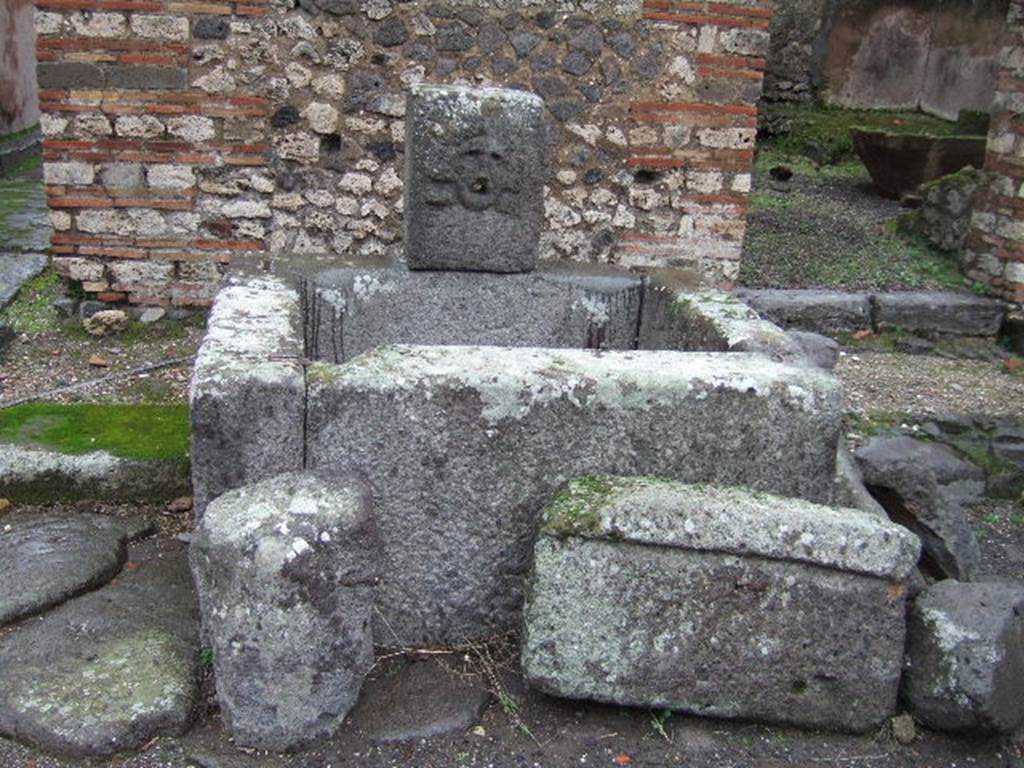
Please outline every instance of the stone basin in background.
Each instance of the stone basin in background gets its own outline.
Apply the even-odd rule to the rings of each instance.
[[[981,170],[984,164],[987,140],[986,136],[967,136],[939,137],[917,134],[895,134],[876,130],[852,129],[851,134],[855,149],[867,168],[876,187],[887,197],[898,198],[915,190],[922,184],[959,171],[967,165]]]
[[[227,491],[287,471],[308,469],[339,478],[358,477],[369,484],[384,551],[376,643],[450,643],[493,636],[518,626],[523,602],[522,586],[543,505],[561,484],[574,477],[599,473],[661,476],[691,482],[734,484],[825,503],[831,500],[841,418],[838,385],[832,375],[785,363],[801,357],[783,332],[728,294],[689,289],[676,273],[639,276],[623,270],[544,265],[534,273],[507,275],[409,271],[404,266],[351,263],[286,278],[267,274],[236,278],[216,299],[196,366],[192,394],[194,491],[200,515],[208,501]]]

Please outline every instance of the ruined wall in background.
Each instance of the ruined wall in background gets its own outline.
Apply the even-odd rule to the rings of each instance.
[[[223,0],[197,3],[174,0],[36,0],[46,172],[58,270],[107,299],[148,303],[207,304],[223,266],[236,254],[265,251],[383,257],[401,255],[405,90],[419,82],[503,85],[535,91],[546,100],[554,166],[547,190],[543,257],[643,266],[675,264],[697,268],[709,283],[731,285],[738,271],[751,179],[757,105],[769,41],[770,1],[624,0],[393,2],[389,0],[297,0]]]
[[[937,3],[932,0],[843,0],[833,17],[823,78],[826,102],[848,107],[919,109],[954,121],[961,109],[988,111],[992,100],[1005,28],[1007,0],[959,0]]]
[[[1007,9],[1006,0],[777,0],[765,84],[765,97],[771,101],[808,101],[818,96],[828,103],[849,107],[919,109],[954,120],[961,109],[988,111],[993,94]]]
[[[986,156],[985,168],[989,176],[989,182],[976,199],[964,262],[964,271],[968,276],[991,285],[1002,298],[1019,303],[1024,302],[1024,0],[1012,0],[1008,16],[1010,38],[1002,56]]]

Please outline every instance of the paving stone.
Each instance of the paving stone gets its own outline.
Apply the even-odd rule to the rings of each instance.
[[[333,734],[356,701],[364,676],[373,664],[373,641],[370,628],[379,558],[379,549],[368,491],[358,483],[332,484],[305,473],[289,473],[227,492],[210,503],[192,540],[190,556],[202,608],[204,633],[212,643],[217,694],[226,725],[237,744],[275,751],[294,749]]]
[[[862,513],[733,488],[689,485],[647,478],[590,477],[571,482],[546,508],[526,592],[522,665],[529,684],[553,695],[704,715],[860,732],[875,728],[894,713],[902,665],[905,628],[905,581],[915,568],[920,545],[915,536],[896,525]]]
[[[1024,722],[1024,587],[1017,583],[964,583],[948,580],[933,585],[917,598],[910,613],[908,647],[908,668],[903,680],[902,696],[916,719],[927,728],[961,732],[1011,732]]]
[[[792,328],[819,333],[830,334],[843,331],[853,331],[872,327],[872,315],[871,298],[869,294],[800,289],[782,290],[775,289],[759,290],[744,289],[737,292],[738,296],[762,316],[788,329]]]
[[[106,587],[68,602],[37,620],[23,623],[0,640],[0,733],[45,749],[78,756],[104,756],[142,746],[159,734],[182,734],[189,724],[197,698],[198,615],[184,546],[163,544],[160,551],[154,545],[132,554],[135,565]]]
[[[883,506],[891,519],[909,528],[921,538],[926,557],[923,564],[934,576],[970,580],[976,572],[981,555],[977,539],[962,508],[963,503],[979,498],[985,491],[985,475],[981,469],[960,459],[947,447],[906,437],[888,438],[876,437],[854,454],[866,485]]]
[[[498,272],[519,272],[533,270],[538,258],[540,235],[544,220],[543,189],[548,174],[547,143],[543,101],[534,94],[509,89],[423,86],[413,88],[409,100],[406,134],[407,183],[405,189],[405,255],[411,269],[452,269]]]
[[[478,684],[474,685],[456,676],[454,672],[433,661],[428,660],[403,665],[398,671],[367,682],[358,705],[351,715],[350,726],[362,731],[376,743],[390,743],[435,738],[465,732],[476,724],[492,699],[490,692]]]
[[[303,335],[299,294],[279,280],[270,277],[228,286],[218,293],[208,321],[207,333],[197,356],[190,395],[192,426],[192,481],[196,514],[200,517],[208,502],[228,490],[287,471],[302,469],[305,390]]]
[[[32,254],[0,253],[0,308],[5,307],[12,302],[23,284],[42,273],[48,263],[48,257],[44,254]]]
[[[88,514],[78,514],[69,516],[5,517],[0,535],[0,626],[29,615],[41,612],[70,598],[105,584],[119,572],[127,557],[127,539],[125,527],[113,518]]]
[[[388,346],[337,365],[314,363],[308,371],[309,399],[306,414],[308,467],[340,476],[359,475],[371,485],[385,552],[380,604],[383,620],[402,643],[449,642],[489,637],[517,626],[522,604],[522,583],[540,510],[552,493],[569,478],[592,473],[651,474],[698,482],[728,482],[825,502],[831,497],[840,420],[838,383],[821,372],[776,364],[758,355],[663,352],[599,352],[565,349]]]
[[[905,292],[901,293],[880,293],[873,296],[874,311],[877,328],[882,331],[899,329],[913,333],[968,336],[994,336],[998,334],[1006,313],[1006,305],[994,300],[971,295],[936,292]]]
[[[496,275],[448,271],[410,272],[403,264],[355,263],[349,266],[324,271],[310,279],[307,291],[310,303],[307,345],[314,359],[341,362],[385,344],[402,343],[626,349],[634,348],[641,301],[642,280],[626,272],[598,266],[542,263],[537,271],[523,274]]]

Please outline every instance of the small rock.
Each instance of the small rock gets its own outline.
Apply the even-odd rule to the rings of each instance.
[[[910,745],[916,738],[916,727],[913,717],[907,714],[903,714],[893,718],[891,722],[892,732],[895,739],[902,745]]]
[[[83,320],[83,326],[90,335],[100,337],[116,334],[125,331],[128,325],[128,316],[123,310],[102,310]]]
[[[12,506],[11,502],[5,498],[0,498],[0,514],[3,514],[10,510]]]
[[[109,361],[98,355],[94,354],[88,358],[88,365],[95,367],[109,367]]]
[[[788,331],[787,335],[797,346],[804,355],[810,366],[826,370],[833,370],[838,360],[839,354],[839,344],[833,339],[817,333],[798,331]]]
[[[1024,586],[1014,583],[962,583],[947,579],[931,586],[917,598],[910,613],[907,650],[908,666],[903,679],[901,694],[916,719],[927,728],[960,732],[1009,733],[1024,722]]]
[[[167,505],[167,510],[176,513],[181,513],[189,511],[193,508],[193,496],[184,496],[175,499]]]
[[[162,307],[149,307],[139,315],[139,321],[144,324],[149,324],[154,323],[164,318],[168,312]]]
[[[54,309],[62,319],[69,319],[75,316],[78,309],[78,301],[69,297],[62,297],[53,302]]]

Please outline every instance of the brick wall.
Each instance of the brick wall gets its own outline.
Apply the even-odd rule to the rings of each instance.
[[[551,125],[553,172],[547,192],[543,257],[647,266],[672,264],[697,268],[709,283],[731,285],[738,271],[751,178],[756,118],[772,11],[769,0],[719,2],[668,0],[502,0],[457,0],[441,3],[376,0],[36,0],[45,166],[57,269],[105,300],[192,305],[208,304],[225,264],[242,253],[348,254],[379,258],[400,255],[404,90],[416,82],[455,82],[528,88],[544,96]]]
[[[1011,0],[1007,26],[1010,38],[1001,58],[1001,67],[993,109],[985,166],[988,176],[987,186],[977,196],[964,260],[964,271],[972,278],[991,285],[1002,298],[1019,303],[1024,302],[1024,0]]]

